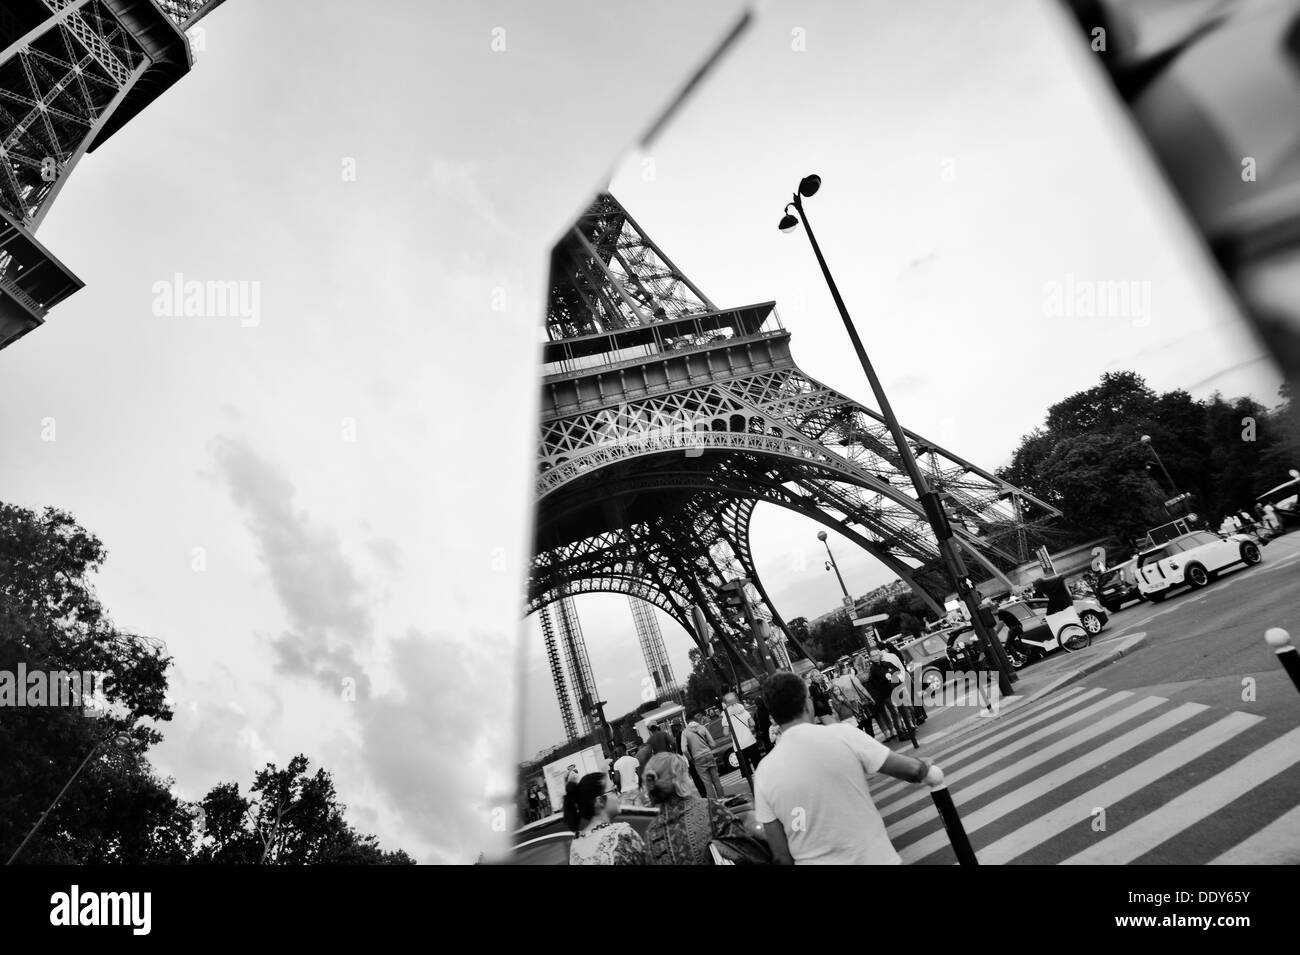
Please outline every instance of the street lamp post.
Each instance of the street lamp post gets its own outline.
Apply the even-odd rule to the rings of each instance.
[[[877,404],[898,450],[901,463],[910,480],[936,539],[938,547],[959,596],[968,609],[973,627],[984,646],[988,658],[998,663],[1000,692],[1010,696],[1015,678],[1000,646],[985,624],[977,597],[939,497],[917,465],[911,445],[886,396],[816,240],[803,204],[803,199],[812,197],[820,189],[820,176],[810,175],[802,179],[779,225],[781,231],[790,232],[802,221],[815,255],[850,340],[870,385]],[[798,215],[790,214],[791,205]]]
[[[828,534],[824,531],[820,531],[817,536],[824,545],[828,555],[830,565],[828,569],[833,569],[836,575],[844,597],[846,607],[852,607],[852,601],[832,552],[828,543]]]
[[[854,609],[854,603],[848,591],[828,542],[828,534],[824,531],[819,531],[817,537],[825,546],[829,559],[828,569],[833,569],[836,575],[844,597],[844,605],[849,611],[851,616]],[[870,641],[864,637],[864,641],[870,646]]]
[[[6,865],[12,865],[18,857],[26,845],[35,834],[46,819],[53,811],[89,761],[104,747],[109,744],[123,745],[131,740],[128,733],[118,733],[100,739],[82,761],[50,804],[39,817],[31,829],[9,858]]]
[[[1172,491],[1173,497],[1177,498],[1180,492],[1155,448],[1149,435],[1143,434],[1140,439],[1141,443],[1144,444],[1153,455]]]

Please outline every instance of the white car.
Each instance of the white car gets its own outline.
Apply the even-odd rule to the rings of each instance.
[[[1173,587],[1187,584],[1196,589],[1204,587],[1222,571],[1237,564],[1252,565],[1262,561],[1261,549],[1255,540],[1244,534],[1221,536],[1209,531],[1195,531],[1175,538],[1159,546],[1142,551],[1137,558],[1136,574],[1139,591],[1152,602],[1162,601]]]

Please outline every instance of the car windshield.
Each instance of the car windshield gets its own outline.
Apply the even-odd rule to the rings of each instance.
[[[1099,586],[1103,586],[1119,583],[1123,572],[1118,569],[1105,572],[1099,580]]]
[[[925,654],[934,654],[943,652],[947,647],[942,637],[937,635],[927,638],[921,642],[920,646]]]

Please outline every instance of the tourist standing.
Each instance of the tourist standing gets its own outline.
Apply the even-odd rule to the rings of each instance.
[[[872,737],[842,724],[821,727],[814,722],[812,701],[802,680],[790,673],[780,671],[767,679],[763,690],[772,719],[781,727],[781,744],[771,752],[755,775],[755,813],[778,864],[897,864],[901,862],[871,796],[868,776],[876,772],[914,783],[925,781],[931,770],[931,762],[894,753]]]

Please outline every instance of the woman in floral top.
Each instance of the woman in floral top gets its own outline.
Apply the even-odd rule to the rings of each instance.
[[[566,786],[563,810],[566,823],[575,833],[570,850],[570,865],[645,865],[645,848],[642,839],[629,824],[615,821],[621,809],[618,789],[606,773],[591,773]]]

